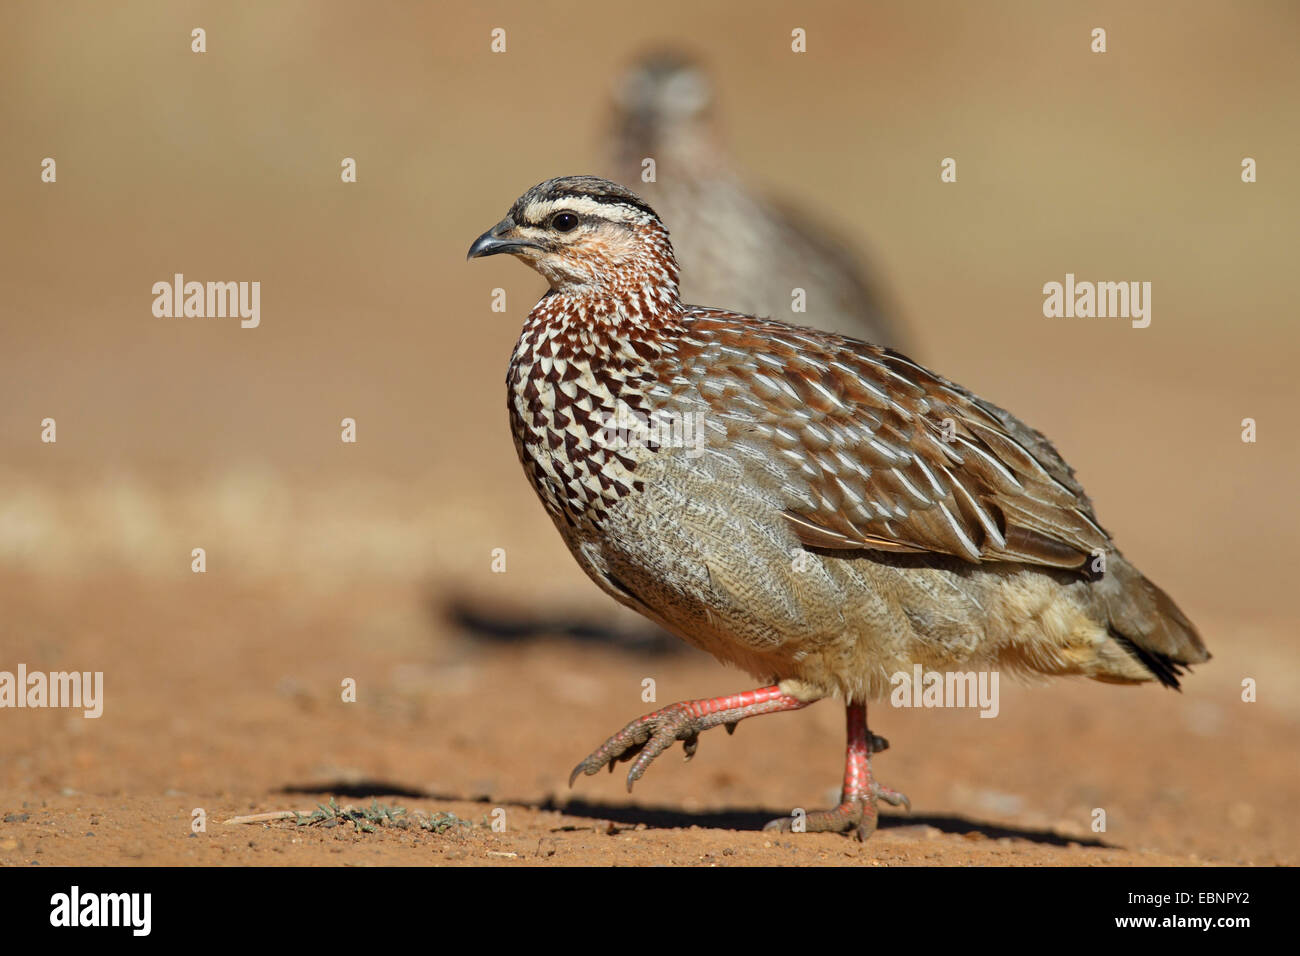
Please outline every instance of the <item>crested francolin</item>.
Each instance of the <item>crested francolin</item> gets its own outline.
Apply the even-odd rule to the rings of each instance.
[[[523,468],[578,563],[603,591],[690,642],[765,682],[757,691],[670,705],[630,723],[575,768],[572,779],[629,759],[628,787],[677,739],[693,753],[700,731],[760,714],[800,709],[825,696],[847,705],[848,743],[841,804],[806,817],[806,829],[873,832],[878,798],[900,804],[905,798],[873,781],[869,756],[885,744],[867,730],[866,703],[886,695],[896,672],[996,669],[1042,675],[1081,675],[1108,682],[1177,684],[1183,667],[1209,658],[1193,626],[1169,598],[1116,551],[1072,471],[1043,436],[1004,411],[890,349],[843,336],[681,302],[676,261],[665,225],[647,202],[613,182],[580,176],[552,179],[529,190],[468,250],[471,258],[510,252],[540,273],[551,286],[529,314],[507,375],[509,420]]]

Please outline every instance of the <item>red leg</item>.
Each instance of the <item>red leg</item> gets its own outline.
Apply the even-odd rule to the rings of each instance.
[[[613,772],[615,763],[636,759],[626,778],[629,792],[634,782],[641,777],[654,759],[670,747],[675,740],[683,740],[687,760],[693,755],[698,745],[698,733],[724,723],[731,732],[739,720],[763,714],[801,709],[811,703],[783,693],[776,684],[751,691],[716,698],[692,700],[675,703],[632,721],[574,768],[570,777],[570,787],[580,774],[593,775],[607,764]]]
[[[810,812],[805,815],[777,819],[768,823],[765,829],[787,832],[840,832],[855,828],[859,839],[866,840],[877,827],[877,799],[910,809],[910,802],[904,795],[874,782],[870,764],[871,753],[885,750],[888,744],[884,739],[870,733],[867,727],[865,704],[851,704],[846,707],[847,738],[845,770],[840,805],[831,810]]]

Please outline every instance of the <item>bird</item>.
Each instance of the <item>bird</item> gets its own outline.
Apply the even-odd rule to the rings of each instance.
[[[806,212],[752,189],[746,182],[724,144],[717,119],[718,110],[712,77],[697,60],[677,49],[652,50],[636,60],[616,81],[605,141],[611,145],[609,165],[614,181],[639,182],[640,193],[673,227],[674,246],[685,273],[682,293],[688,301],[719,302],[744,313],[797,318],[810,325],[899,348],[908,347],[905,331],[877,273],[852,244]],[[806,312],[792,313],[795,288],[804,290]]]
[[[761,681],[753,691],[674,703],[631,721],[575,767],[569,782],[628,761],[627,789],[677,740],[691,758],[704,730],[764,714],[799,710],[823,698],[838,699],[845,707],[847,738],[841,802],[831,809],[772,820],[773,830],[854,832],[865,840],[877,826],[879,802],[911,807],[905,796],[875,780],[871,758],[889,745],[867,727],[867,705],[886,696],[899,672],[986,670],[1041,677],[1076,675],[1118,684],[1159,683],[1176,689],[1188,666],[1210,658],[1196,629],[1169,596],[1123,558],[1072,471],[1045,436],[1004,410],[894,350],[852,337],[681,301],[678,266],[666,225],[648,203],[624,186],[590,175],[549,179],[521,194],[501,221],[473,241],[467,259],[510,254],[536,270],[549,284],[524,324],[507,369],[507,407],[513,438],[524,471],[575,560],[602,591],[688,642]]]

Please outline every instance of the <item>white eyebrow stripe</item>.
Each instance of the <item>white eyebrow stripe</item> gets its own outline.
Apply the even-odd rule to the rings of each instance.
[[[614,202],[601,202],[587,197],[577,196],[565,196],[557,199],[530,202],[523,210],[526,219],[543,222],[556,212],[567,211],[625,223],[639,223],[648,221],[646,214],[629,206]]]

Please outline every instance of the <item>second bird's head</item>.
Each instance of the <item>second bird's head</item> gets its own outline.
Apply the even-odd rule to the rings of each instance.
[[[677,268],[666,228],[652,208],[632,192],[616,183],[590,176],[570,176],[548,180],[527,191],[515,201],[506,217],[474,241],[467,254],[470,259],[505,253],[517,256],[541,274],[556,292],[580,295],[651,295],[658,301],[677,299]]]

